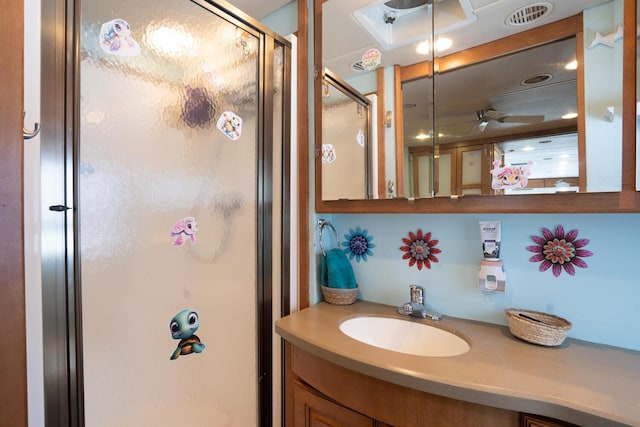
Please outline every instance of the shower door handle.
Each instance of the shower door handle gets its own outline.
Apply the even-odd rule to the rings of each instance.
[[[50,211],[63,212],[70,209],[72,208],[62,205],[53,205],[49,207],[49,209]]]

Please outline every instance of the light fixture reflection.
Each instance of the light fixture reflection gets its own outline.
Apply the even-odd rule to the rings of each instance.
[[[572,119],[577,117],[579,115],[576,113],[569,113],[564,115],[560,118],[565,119]]]
[[[436,41],[434,49],[438,52],[442,52],[448,49],[453,45],[453,41],[450,39],[445,37],[441,37]],[[430,52],[430,40],[424,40],[416,44],[416,53],[422,55],[428,55]]]
[[[195,50],[196,42],[195,38],[179,24],[168,24],[149,24],[146,29],[145,38],[146,43],[154,50],[162,54],[173,57],[186,56],[193,56],[196,54]]]
[[[441,37],[437,40],[435,49],[439,52],[442,52],[448,49],[453,45],[453,41],[450,39],[445,37]]]
[[[422,55],[428,55],[430,51],[429,40],[426,40],[419,42],[416,47],[416,53]]]
[[[573,60],[565,65],[565,69],[568,70],[576,70],[578,66],[578,64],[577,60]]]

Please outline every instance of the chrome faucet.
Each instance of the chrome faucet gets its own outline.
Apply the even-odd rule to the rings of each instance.
[[[438,313],[428,310],[424,302],[424,290],[422,287],[415,285],[410,285],[410,301],[404,304],[396,310],[399,314],[413,316],[413,317],[422,318],[438,321],[442,319],[442,316]]]

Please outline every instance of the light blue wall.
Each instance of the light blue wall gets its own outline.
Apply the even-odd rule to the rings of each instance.
[[[261,19],[261,23],[263,24],[276,33],[283,37],[293,33],[297,30],[297,1],[294,0],[271,14]]]
[[[554,313],[569,320],[574,324],[568,336],[583,340],[640,350],[640,214],[540,214],[536,215],[510,214],[499,215],[441,214],[407,215],[394,214],[336,214],[319,216],[332,221],[343,242],[345,234],[359,226],[367,230],[376,246],[366,262],[351,261],[361,289],[360,299],[398,306],[408,301],[410,283],[424,286],[427,301],[433,309],[446,315],[506,325],[505,308],[514,307]],[[589,239],[590,243],[584,248],[593,252],[593,256],[584,258],[588,265],[586,269],[578,268],[574,277],[564,272],[556,279],[550,271],[538,271],[539,264],[528,261],[533,254],[524,248],[533,244],[530,235],[541,235],[541,227],[553,229],[560,224],[567,230],[579,229],[579,238]],[[502,224],[502,256],[507,276],[507,288],[504,294],[482,292],[478,289],[477,274],[482,255],[478,220],[500,220]],[[437,255],[439,262],[420,271],[402,259],[402,238],[419,228],[432,233],[443,253]],[[325,240],[325,248],[334,242]]]

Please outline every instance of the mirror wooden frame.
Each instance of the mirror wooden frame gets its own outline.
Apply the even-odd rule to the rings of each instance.
[[[636,143],[635,139],[636,109],[635,95],[623,98],[623,127],[622,186],[621,191],[609,193],[577,193],[506,196],[453,196],[449,198],[427,198],[413,199],[409,198],[323,201],[321,192],[315,191],[315,210],[319,213],[625,213],[640,212],[640,192],[635,191],[636,173]],[[314,38],[313,42],[314,74],[313,86],[314,106],[321,95],[322,39],[322,5],[326,0],[314,0]],[[636,43],[625,42],[623,49],[623,94],[636,94]],[[624,0],[624,40],[636,40],[636,7],[635,0]],[[321,109],[314,108],[315,126],[315,184],[321,183],[319,149],[322,140],[321,125]]]

